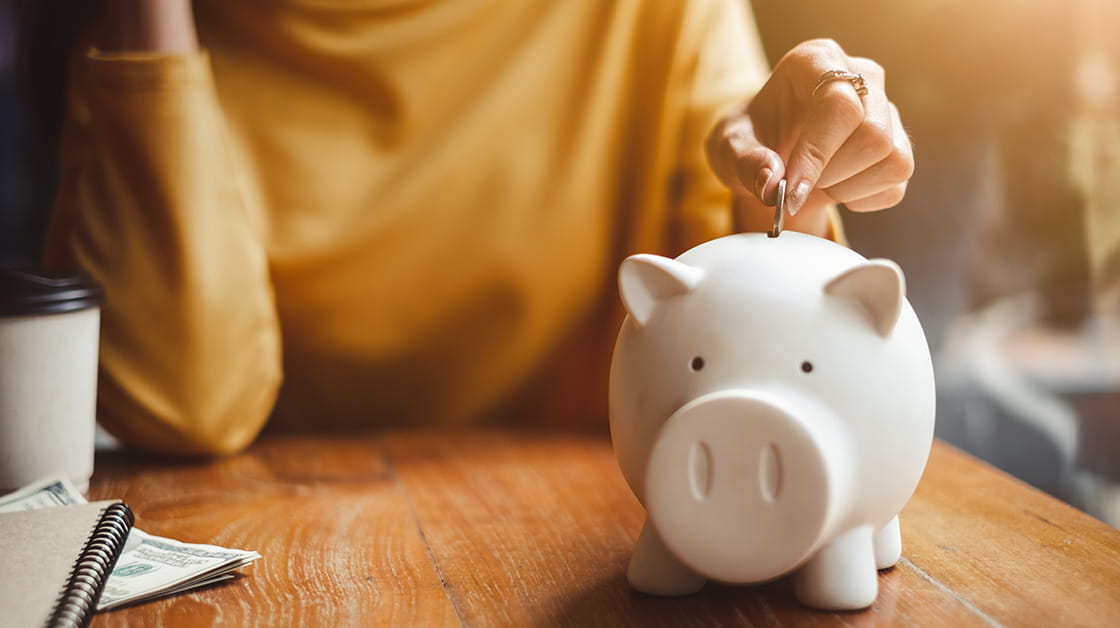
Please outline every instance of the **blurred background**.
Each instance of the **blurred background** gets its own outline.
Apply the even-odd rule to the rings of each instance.
[[[1120,526],[1120,42],[1120,3],[1107,0],[889,1],[755,0],[752,5],[771,63],[797,42],[814,37],[832,37],[851,54],[875,58],[885,67],[889,94],[898,106],[915,146],[917,169],[902,205],[886,212],[843,215],[851,246],[865,255],[896,259],[907,274],[909,296],[921,319],[934,352],[938,381],[937,436],[1114,525]]]
[[[938,377],[937,436],[1116,526],[1120,526],[1120,43],[1120,4],[1110,0],[990,0],[982,3],[959,0],[848,0],[755,0],[751,3],[771,63],[797,42],[814,37],[833,37],[851,54],[872,57],[886,67],[888,88],[916,145],[917,170],[902,206],[887,212],[843,215],[851,246],[867,256],[894,258],[906,271],[910,299],[923,322],[934,354]],[[17,103],[12,80],[13,17],[9,2],[0,2],[0,267],[28,263],[37,257],[52,187],[49,150],[34,143]]]

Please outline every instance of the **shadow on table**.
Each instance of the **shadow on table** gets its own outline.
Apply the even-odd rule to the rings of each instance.
[[[537,625],[568,626],[654,626],[769,625],[826,626],[843,625],[857,628],[874,625],[893,616],[899,579],[892,571],[880,578],[880,595],[871,609],[855,612],[832,612],[813,610],[801,605],[795,598],[791,578],[785,578],[760,586],[734,586],[709,583],[698,593],[679,597],[661,597],[638,593],[630,588],[623,573],[597,582],[561,603],[557,615],[542,619]]]

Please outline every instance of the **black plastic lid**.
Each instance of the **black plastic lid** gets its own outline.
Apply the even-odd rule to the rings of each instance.
[[[56,273],[34,269],[0,269],[0,316],[13,316],[60,313],[80,310],[101,305],[102,290],[86,274],[74,274]]]

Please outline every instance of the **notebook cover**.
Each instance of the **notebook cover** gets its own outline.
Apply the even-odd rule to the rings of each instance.
[[[94,544],[103,557],[94,563],[97,574],[92,602],[86,614],[83,604],[74,605],[74,584],[70,582],[78,562],[98,527],[107,508],[120,501],[100,501],[91,503],[21,511],[0,513],[0,610],[0,626],[43,626],[58,623],[57,608],[68,592],[72,603],[62,619],[73,619],[72,625],[85,625],[92,614],[100,589],[123,545],[126,535],[101,533]],[[120,509],[126,514],[127,530],[132,524],[131,514],[123,504]],[[82,585],[89,596],[90,578],[85,577]],[[111,549],[111,557],[104,557],[106,548]],[[74,608],[84,610],[75,617]],[[119,516],[115,528],[121,528]]]

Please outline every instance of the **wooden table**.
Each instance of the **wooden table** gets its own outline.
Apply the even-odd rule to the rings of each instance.
[[[631,592],[623,574],[644,513],[619,474],[608,439],[596,435],[503,431],[267,436],[242,455],[214,462],[175,464],[116,453],[99,453],[90,498],[121,497],[135,509],[138,527],[158,535],[260,551],[264,557],[231,583],[98,615],[92,626],[319,626],[560,625],[565,626],[686,625],[909,626],[1120,626],[1120,532],[1065,505],[944,444],[937,442],[920,488],[901,515],[905,555],[897,567],[881,573],[879,599],[868,611],[826,614],[797,606],[787,579],[759,587],[708,586],[698,594],[670,600]]]

